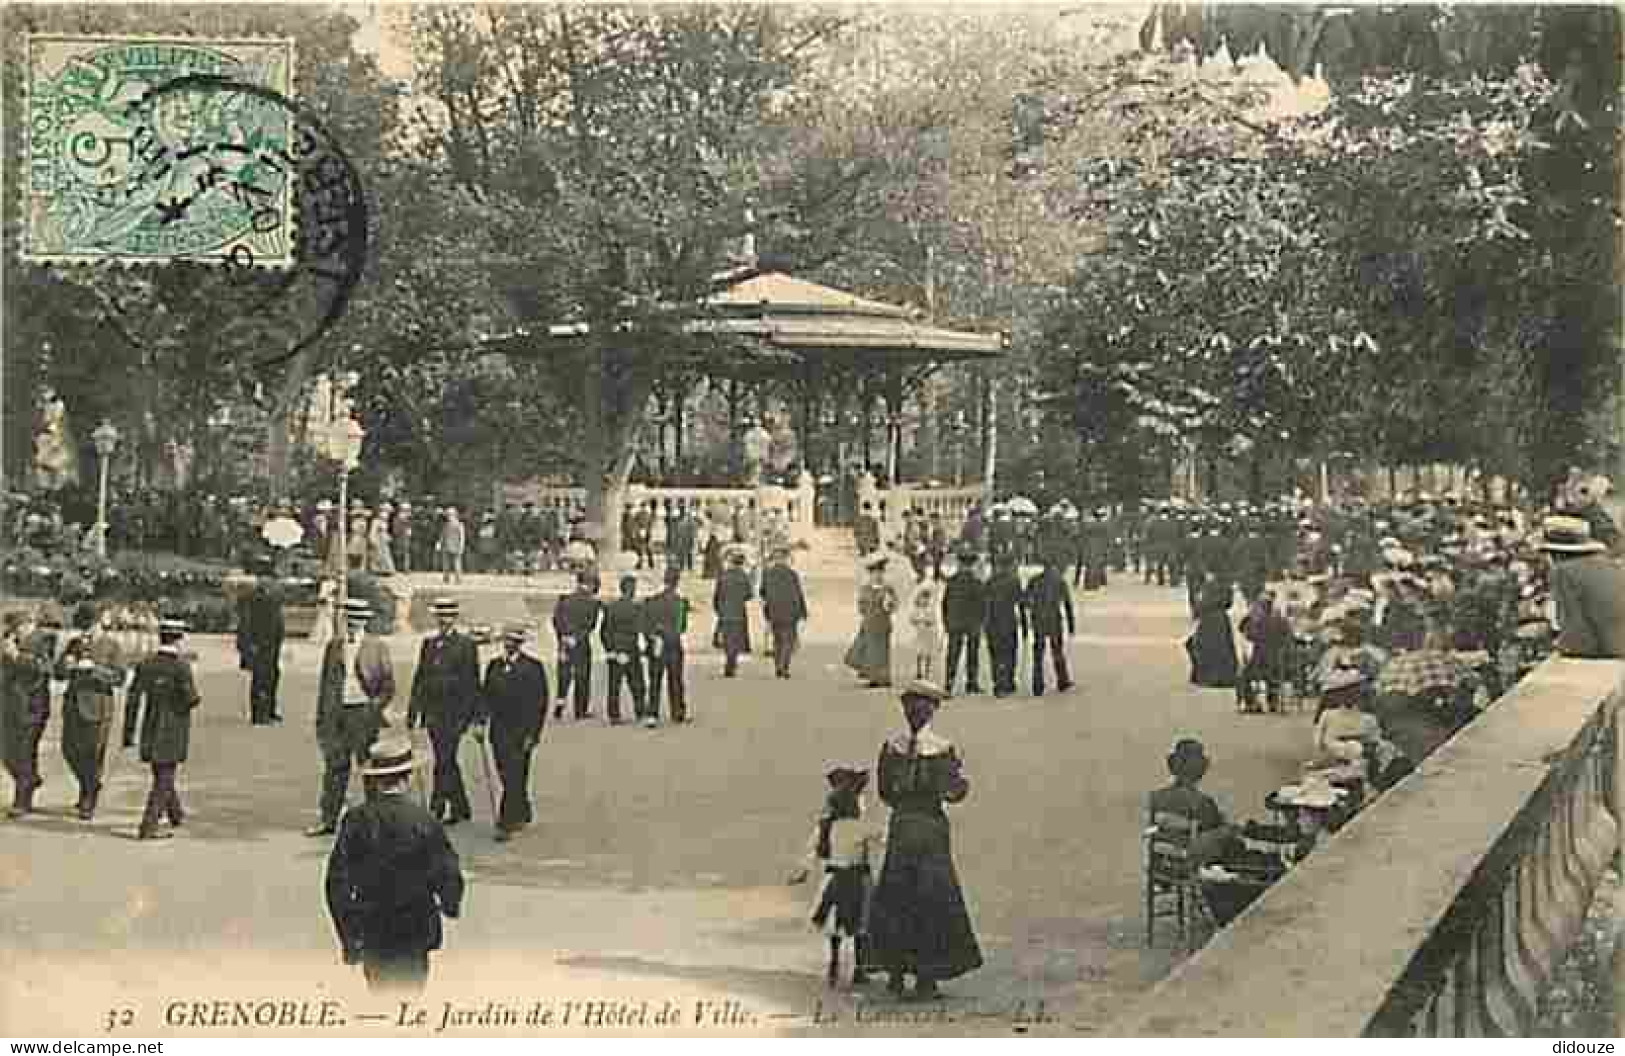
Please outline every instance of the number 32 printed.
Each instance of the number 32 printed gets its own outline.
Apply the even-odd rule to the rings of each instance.
[[[104,1029],[109,1033],[117,1029],[125,1029],[133,1026],[135,1018],[135,1010],[127,1007],[107,1009]]]

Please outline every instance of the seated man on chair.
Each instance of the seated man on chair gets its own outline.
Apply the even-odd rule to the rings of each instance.
[[[1257,871],[1253,853],[1248,851],[1242,838],[1242,830],[1227,820],[1217,802],[1198,787],[1211,765],[1201,741],[1185,737],[1177,742],[1166,761],[1173,783],[1150,794],[1148,803],[1153,823],[1162,815],[1175,815],[1195,821],[1196,834],[1190,845],[1190,865],[1196,870],[1207,864],[1229,864],[1245,869],[1249,875]],[[1207,903],[1219,927],[1226,925],[1262,892],[1264,883],[1239,877],[1235,881],[1203,879],[1202,888]]]

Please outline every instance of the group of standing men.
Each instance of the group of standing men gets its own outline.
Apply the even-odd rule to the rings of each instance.
[[[405,722],[409,729],[426,728],[433,748],[434,766],[429,811],[436,820],[455,825],[473,816],[458,756],[463,736],[471,731],[483,747],[487,732],[503,792],[496,819],[497,839],[504,842],[534,819],[528,791],[530,763],[546,720],[550,693],[544,664],[522,652],[527,633],[521,625],[505,628],[503,654],[489,661],[481,678],[477,646],[471,636],[456,626],[461,610],[456,600],[439,599],[430,608],[439,628],[422,641]],[[353,765],[365,763],[397,694],[393,665],[385,642],[366,633],[373,612],[362,598],[346,601],[346,636],[330,641],[323,656],[315,730],[326,766],[320,802],[321,821],[308,834],[323,837],[337,832]]]
[[[15,792],[7,816],[16,820],[36,811],[35,797],[43,782],[37,752],[51,714],[53,679],[63,682],[61,747],[79,790],[74,812],[81,821],[93,821],[103,786],[108,745],[114,730],[115,695],[128,682],[121,744],[127,749],[139,747],[140,758],[152,768],[152,782],[136,835],[141,840],[164,839],[173,833],[158,826],[166,818],[172,828],[182,825],[185,816],[175,784],[176,773],[189,751],[191,714],[200,702],[188,657],[181,651],[186,625],[170,618],[160,622],[157,652],[136,664],[132,678],[105,615],[87,601],[74,610],[74,635],[59,650],[57,636],[39,625],[33,613],[9,613],[0,642],[0,743]]]
[[[984,578],[977,553],[965,547],[956,553],[955,571],[948,577],[942,595],[941,609],[947,644],[945,688],[951,692],[959,672],[961,659],[965,660],[965,692],[980,694],[980,655],[984,636],[991,662],[993,695],[1000,698],[1014,694],[1020,642],[1025,638],[1031,642],[1032,693],[1037,697],[1046,693],[1046,656],[1053,667],[1058,692],[1074,688],[1065,653],[1065,639],[1076,632],[1076,615],[1071,593],[1058,561],[1048,556],[1041,558],[1041,571],[1023,585],[1013,554],[995,557],[990,574]]]

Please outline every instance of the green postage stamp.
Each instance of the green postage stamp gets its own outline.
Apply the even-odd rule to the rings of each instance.
[[[277,267],[292,265],[295,250],[297,169],[291,111],[275,101],[291,95],[294,57],[292,40],[229,40],[38,35],[27,40],[26,113],[23,181],[23,259],[45,263],[158,263],[181,260]],[[254,86],[255,92],[233,90],[234,85]]]

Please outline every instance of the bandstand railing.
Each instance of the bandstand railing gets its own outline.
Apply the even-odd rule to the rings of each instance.
[[[1616,775],[1621,750],[1622,663],[1555,658],[1545,663],[1293,870],[1105,1031],[1118,1036],[1525,1036],[1531,1031],[1541,992],[1579,933],[1598,883],[1620,848],[1620,812]]]

